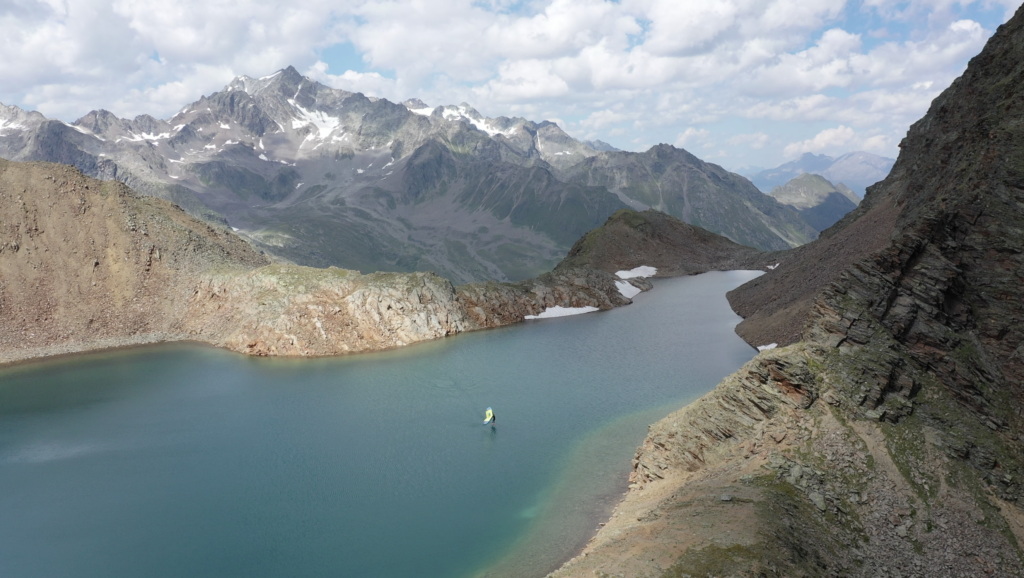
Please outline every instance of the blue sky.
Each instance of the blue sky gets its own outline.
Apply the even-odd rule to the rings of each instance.
[[[1023,0],[978,1],[708,0],[535,0],[426,1],[422,0],[295,1],[0,0],[0,76],[0,101],[69,121],[100,107],[125,117],[145,113],[166,118],[199,96],[217,91],[237,75],[261,76],[290,65],[328,85],[399,101],[416,96],[431,105],[469,103],[487,116],[513,116],[556,121],[574,137],[601,139],[626,150],[643,150],[662,141],[684,147],[700,157],[730,168],[775,166],[804,152],[833,154],[862,149],[892,157],[909,124],[923,115],[932,99],[953,80]]]

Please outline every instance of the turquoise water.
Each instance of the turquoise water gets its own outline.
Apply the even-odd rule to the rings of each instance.
[[[639,296],[633,305],[607,312],[526,323],[378,354],[314,360],[255,359],[199,346],[173,345],[89,355],[0,370],[0,576],[11,578],[58,577],[242,577],[325,576],[381,577],[541,576],[577,551],[624,490],[633,454],[650,423],[707,391],[755,353],[732,332],[739,319],[729,309],[723,294],[758,274],[754,272],[729,272],[658,281],[653,291]],[[497,427],[480,425],[487,405],[498,415]]]

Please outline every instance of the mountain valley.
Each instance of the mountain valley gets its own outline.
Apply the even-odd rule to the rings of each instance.
[[[456,282],[528,279],[552,268],[578,238],[618,210],[655,208],[760,250],[783,250],[812,240],[817,234],[795,211],[762,194],[745,179],[666,144],[642,153],[620,152],[605,143],[578,142],[551,122],[536,123],[520,118],[486,118],[467,105],[430,107],[415,99],[400,104],[326,87],[289,68],[263,78],[238,77],[223,90],[194,102],[166,121],[143,115],[127,121],[101,109],[68,124],[10,106],[0,107],[0,157],[12,160],[58,162],[74,166],[90,177],[119,180],[143,194],[171,200],[196,217],[227,224],[267,252],[301,265],[401,272],[431,270]]]

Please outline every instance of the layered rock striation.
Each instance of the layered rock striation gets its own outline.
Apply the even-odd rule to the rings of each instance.
[[[778,268],[730,294],[732,303],[747,319],[739,330],[750,341],[773,338],[787,346],[763,352],[701,400],[653,425],[634,462],[630,493],[583,553],[557,572],[558,576],[609,574],[632,576],[1019,576],[1024,574],[1024,381],[1022,272],[1024,268],[1024,137],[1018,125],[1024,110],[1024,14],[1019,10],[909,131],[889,178],[869,189],[863,203],[816,242],[786,254]]]

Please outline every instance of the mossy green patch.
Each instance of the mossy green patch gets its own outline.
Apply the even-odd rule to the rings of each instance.
[[[920,418],[914,414],[905,418],[898,424],[882,424],[881,427],[885,437],[886,449],[900,473],[921,500],[927,505],[936,497],[939,489],[938,479],[930,473],[928,450],[928,446]]]

